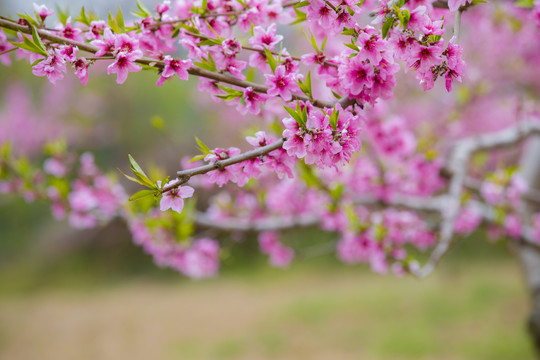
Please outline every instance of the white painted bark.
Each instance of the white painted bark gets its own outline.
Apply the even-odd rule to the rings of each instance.
[[[536,347],[538,360],[540,357],[540,249],[524,241],[515,245],[515,253],[521,263],[527,285],[531,298],[531,313],[528,322],[529,329]],[[523,177],[529,182],[530,187],[536,190],[540,190],[540,136],[534,136],[526,143],[523,154],[521,164]],[[523,219],[529,219],[533,213],[540,211],[540,207],[530,202],[524,202]]]

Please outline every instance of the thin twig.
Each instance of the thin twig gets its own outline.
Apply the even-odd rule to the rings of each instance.
[[[218,160],[212,163],[190,169],[183,170],[177,172],[177,182],[163,188],[161,193],[164,193],[180,186],[188,181],[192,176],[204,174],[213,170],[223,169],[228,166],[259,157],[281,148],[285,140],[286,139],[282,138],[270,144],[223,160]]]
[[[16,50],[18,48],[16,47],[14,48],[13,48],[0,52],[0,56],[6,54],[7,54]]]

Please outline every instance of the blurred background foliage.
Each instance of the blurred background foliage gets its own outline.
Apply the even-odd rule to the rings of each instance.
[[[64,222],[54,222],[47,205],[38,203],[28,204],[23,199],[2,195],[0,199],[0,359],[384,359],[533,359],[533,354],[523,322],[529,305],[518,265],[503,244],[490,244],[483,233],[476,233],[460,242],[445,260],[436,275],[422,281],[371,274],[365,265],[351,267],[339,263],[327,245],[333,236],[313,229],[294,230],[284,234],[285,242],[292,244],[300,254],[289,270],[271,269],[259,251],[255,236],[250,233],[240,242],[225,234],[220,240],[232,245],[224,259],[220,277],[195,283],[170,270],[157,268],[141,249],[131,244],[129,233],[119,220],[94,231],[75,231]],[[112,77],[91,76],[87,88],[82,88],[70,74],[60,85],[69,87],[70,95],[88,106],[69,113],[62,121],[76,124],[83,136],[77,140],[77,149],[94,151],[100,167],[118,174],[115,168],[126,169],[128,152],[148,167],[156,166],[171,174],[180,167],[179,159],[194,152],[194,135],[215,146],[230,146],[238,143],[237,125],[222,127],[215,122],[224,108],[215,106],[204,94],[199,97],[195,82],[169,81],[162,87],[154,87],[155,73],[143,72],[131,75],[125,85],[119,87]],[[28,63],[17,62],[10,67],[0,67],[0,95],[3,99],[11,84],[23,82],[28,95],[36,106],[52,87],[45,79],[32,77]],[[121,180],[130,192],[132,185]]]

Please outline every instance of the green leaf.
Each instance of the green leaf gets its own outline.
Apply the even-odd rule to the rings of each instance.
[[[125,27],[123,14],[121,9],[119,5],[118,10],[118,12],[116,16],[116,21],[120,30],[123,32],[125,31]]]
[[[391,17],[387,19],[383,25],[382,30],[383,39],[384,37],[385,39],[388,35],[390,29],[394,23],[395,19],[396,18]]]
[[[154,190],[141,190],[134,194],[129,198],[129,201],[133,201],[149,196],[154,195]]]
[[[323,41],[321,47],[321,52],[324,52],[325,48],[328,38],[326,37]]]
[[[32,30],[32,37],[34,42],[39,49],[43,51],[42,52],[46,57],[47,55],[47,51],[35,27],[33,26],[31,26]]]
[[[316,50],[317,53],[320,52],[320,51],[315,38],[314,37],[313,33],[311,33],[311,43],[312,47]]]
[[[312,99],[312,94],[311,77],[310,72],[308,72],[305,83],[300,80],[298,80],[298,84],[303,93],[311,99]]]
[[[296,24],[301,23],[307,20],[307,18],[306,13],[303,12],[299,10],[295,9],[294,8],[296,15],[297,19],[292,23],[289,25],[293,25]]]
[[[203,0],[202,3],[201,8],[203,12],[206,12],[207,10],[208,0]]]
[[[208,146],[201,141],[198,137],[195,137],[196,142],[199,147],[199,150],[205,154],[209,154],[211,152]]]
[[[137,6],[140,12],[140,13],[144,15],[143,17],[149,17],[152,15],[151,13],[140,0],[137,0]]]
[[[308,1],[302,1],[294,5],[295,10],[296,9],[310,5],[310,2]]]
[[[118,34],[121,33],[121,32],[115,20],[114,20],[112,15],[110,11],[108,13],[108,24],[112,31],[113,31]]]
[[[189,162],[193,162],[198,161],[204,159],[205,155],[203,154],[198,154],[200,155],[193,156],[190,160]]]
[[[46,57],[49,55],[40,48],[31,40],[26,36],[22,35],[23,39],[23,43],[9,42],[13,45],[19,48],[35,53],[42,55]]]
[[[331,116],[330,117],[329,121],[331,126],[334,130],[336,130],[337,124],[339,117],[339,111],[336,111],[335,107],[335,105]]]
[[[148,177],[139,165],[129,153],[128,155],[129,159],[131,168],[136,177],[146,186],[152,188],[157,188],[155,185]]]
[[[201,45],[221,45],[222,43],[223,42],[217,39],[209,38],[207,38],[205,39],[198,44]]]
[[[343,32],[340,34],[346,36],[351,36],[356,37],[357,35],[356,30],[355,30],[351,28],[344,28]]]
[[[359,47],[355,44],[351,42],[352,43],[348,43],[344,44],[346,46],[352,49],[352,50],[359,51],[360,51]]]
[[[301,116],[293,109],[286,106],[284,106],[284,108],[293,119],[300,125],[302,124]]]
[[[407,10],[405,9],[401,11],[403,18],[403,20],[401,24],[403,29],[407,29],[408,24],[410,20],[411,16],[410,12]]]
[[[271,68],[273,73],[274,73],[277,66],[276,62],[273,55],[269,50],[265,48],[264,52],[266,57],[267,62],[270,67]]]
[[[86,14],[84,5],[81,9],[79,17],[75,19],[75,21],[82,23],[88,26],[90,26],[90,20]]]
[[[69,16],[69,11],[66,9],[65,11],[61,8],[58,6],[56,6],[56,12],[59,20],[65,27],[68,18]]]

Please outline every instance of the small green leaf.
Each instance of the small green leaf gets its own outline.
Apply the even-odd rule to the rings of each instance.
[[[407,29],[408,24],[410,20],[411,16],[410,12],[406,9],[405,9],[401,11],[403,18],[403,20],[401,24],[403,29]]]
[[[266,57],[267,62],[270,67],[271,68],[273,73],[274,73],[277,66],[276,62],[273,55],[269,50],[265,48],[264,52]]]
[[[90,20],[86,14],[84,5],[81,9],[79,17],[74,20],[81,23],[82,23],[88,26],[90,26]]]
[[[394,23],[395,19],[396,18],[391,17],[387,19],[383,25],[382,30],[383,39],[384,37],[385,39],[388,35],[390,29]]]
[[[306,13],[303,12],[297,9],[294,9],[296,14],[296,19],[293,23],[289,24],[292,25],[296,24],[301,23],[307,20],[307,18]]]
[[[311,34],[311,44],[314,49],[315,49],[318,54],[320,51],[315,38],[312,32]]]
[[[152,190],[141,190],[134,194],[129,198],[129,201],[133,201],[149,196],[154,195],[154,191]]]
[[[201,160],[203,160],[206,155],[202,154],[198,154],[200,155],[193,156],[190,160],[189,162],[193,162]]]
[[[196,142],[199,147],[199,150],[205,154],[209,154],[211,152],[208,146],[201,141],[198,137],[195,137]]]
[[[300,125],[302,124],[301,116],[293,109],[286,106],[284,106],[284,108],[293,119]]]
[[[66,9],[65,11],[61,8],[58,6],[56,6],[56,11],[58,18],[63,25],[65,26],[68,18],[69,16],[69,11]]]
[[[142,184],[150,188],[156,188],[155,184],[151,181],[142,169],[130,154],[128,154],[128,155],[130,162],[131,168],[136,177],[142,182]]]
[[[118,34],[122,32],[120,30],[118,26],[118,25],[115,20],[114,20],[112,15],[110,11],[108,13],[108,24],[112,31],[113,31]]]
[[[46,57],[49,55],[40,48],[31,40],[26,36],[22,35],[23,39],[23,43],[9,42],[13,45],[24,50],[25,50],[42,55]]]
[[[44,54],[44,56],[47,56],[47,51],[35,27],[33,26],[31,26],[32,30],[32,37],[34,41],[34,42],[39,49],[42,50],[42,54]]]
[[[202,3],[201,8],[203,12],[206,12],[207,10],[208,0],[203,0]]]
[[[122,8],[118,7],[118,12],[116,16],[116,21],[120,30],[123,32],[125,31],[125,27],[123,14],[121,9]]]
[[[310,2],[308,1],[302,1],[294,5],[295,10],[296,9],[310,5]]]
[[[325,48],[328,38],[327,36],[323,41],[321,47],[321,52],[324,52]]]
[[[143,16],[141,17],[150,17],[151,15],[151,13],[140,0],[137,0],[137,6],[140,11],[140,12]]]
[[[360,51],[359,47],[355,44],[351,42],[352,43],[348,43],[344,44],[346,46],[352,49],[352,50],[359,51]]]

